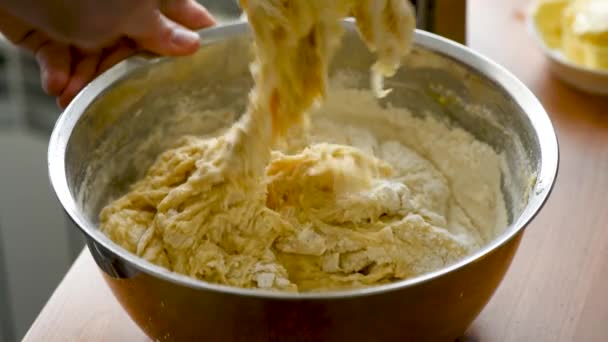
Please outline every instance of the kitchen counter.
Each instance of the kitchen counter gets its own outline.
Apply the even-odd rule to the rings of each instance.
[[[555,79],[547,69],[547,63],[525,29],[524,12],[529,2],[525,0],[471,0],[469,12],[469,45],[508,68],[534,91],[550,114],[558,134],[561,151],[560,170],[554,192],[543,210],[528,228],[516,257],[504,281],[489,304],[463,337],[463,341],[608,341],[608,211],[606,207],[608,188],[608,98],[594,97],[571,89]],[[89,253],[86,249],[72,267],[26,336],[25,341],[143,341],[148,340],[121,308],[104,282]]]

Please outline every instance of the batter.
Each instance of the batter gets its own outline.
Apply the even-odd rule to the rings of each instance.
[[[342,33],[339,19],[352,13],[357,19],[363,38],[380,57],[372,70],[374,95],[383,97],[382,77],[391,76],[409,49],[414,19],[410,4],[400,0],[288,1],[251,0],[242,2],[254,30],[257,59],[252,69],[256,84],[250,96],[248,110],[236,124],[213,138],[184,137],[178,146],[160,155],[142,180],[134,184],[130,192],[101,210],[101,231],[128,250],[158,265],[202,280],[239,287],[289,291],[317,291],[368,286],[416,276],[451,264],[488,242],[496,226],[504,225],[504,206],[500,189],[500,162],[495,152],[460,129],[450,129],[435,120],[414,118],[407,111],[380,107],[371,91],[349,90],[339,85],[327,87],[327,66]],[[309,117],[308,110],[327,95],[326,102]]]

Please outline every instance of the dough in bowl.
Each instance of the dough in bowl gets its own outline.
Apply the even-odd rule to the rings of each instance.
[[[392,75],[408,50],[414,25],[413,9],[406,0],[302,0],[298,1],[250,0],[242,2],[253,28],[257,56],[252,68],[255,83],[246,112],[233,126],[210,137],[184,137],[176,147],[161,154],[145,175],[128,193],[109,204],[101,213],[101,230],[125,249],[167,269],[209,282],[247,288],[290,291],[323,291],[364,287],[412,277],[445,267],[468,255],[493,238],[494,232],[506,225],[504,201],[502,197],[500,159],[496,152],[461,129],[453,128],[431,118],[415,118],[407,110],[380,106],[376,97],[385,95],[381,79]],[[354,14],[364,41],[378,54],[378,61],[372,68],[372,91],[351,89],[338,82],[329,86],[326,68],[343,32],[339,19]],[[311,111],[315,102],[322,105]]]

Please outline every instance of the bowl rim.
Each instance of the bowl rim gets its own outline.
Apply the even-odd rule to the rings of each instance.
[[[380,294],[417,286],[454,272],[482,259],[517,236],[537,214],[544,204],[553,188],[557,174],[559,161],[559,148],[556,134],[548,115],[541,104],[530,90],[512,74],[503,67],[480,54],[458,43],[428,32],[416,30],[414,37],[415,44],[424,48],[453,59],[474,70],[503,88],[527,116],[536,133],[540,148],[540,168],[537,173],[534,187],[529,196],[528,203],[519,217],[491,242],[474,253],[449,266],[412,278],[385,284],[360,289],[298,293],[241,288],[211,283],[173,272],[140,258],[115,243],[101,232],[96,225],[88,219],[80,209],[68,186],[65,162],[67,147],[74,128],[83,114],[98,96],[112,84],[124,78],[131,72],[149,64],[172,57],[152,58],[141,56],[132,57],[116,65],[94,80],[82,90],[60,116],[56,123],[51,136],[48,149],[48,164],[50,181],[58,199],[71,219],[87,237],[142,272],[177,285],[197,290],[203,290],[248,297],[287,300],[321,300],[360,297]],[[199,31],[202,46],[215,42],[248,34],[249,28],[246,22],[238,22],[206,29]],[[356,30],[353,20],[345,20],[345,27],[350,30]]]

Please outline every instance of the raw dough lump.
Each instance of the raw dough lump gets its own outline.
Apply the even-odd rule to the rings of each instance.
[[[404,109],[381,108],[370,91],[341,89],[336,85],[323,106],[312,114],[310,128],[304,146],[271,151],[268,163],[261,174],[250,173],[250,177],[238,177],[239,163],[231,163],[230,134],[210,139],[186,136],[175,148],[161,154],[144,178],[133,186],[130,192],[105,208],[101,215],[101,229],[113,240],[137,255],[171,270],[207,281],[241,287],[294,291],[318,291],[363,287],[412,277],[436,270],[451,264],[480,248],[506,226],[505,207],[500,187],[501,177],[500,159],[494,150],[461,129],[451,128],[432,118],[416,118]]]
[[[253,29],[257,57],[251,67],[255,83],[246,112],[233,126],[211,138],[186,137],[174,148],[162,153],[146,174],[129,192],[103,209],[100,216],[101,230],[122,247],[149,261],[174,271],[205,281],[239,287],[289,291],[321,291],[362,287],[418,276],[456,262],[489,241],[505,225],[499,156],[489,147],[460,129],[451,129],[436,120],[416,118],[404,110],[380,107],[376,99],[387,94],[381,79],[394,75],[402,58],[408,53],[415,22],[412,6],[405,0],[240,0]],[[363,40],[379,59],[372,67],[372,91],[347,89],[339,84],[329,85],[327,67],[343,33],[340,18],[355,16]],[[322,105],[311,111],[315,102]]]

